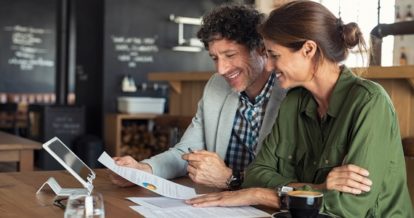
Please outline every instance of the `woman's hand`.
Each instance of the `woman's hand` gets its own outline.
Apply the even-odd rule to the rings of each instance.
[[[324,184],[327,190],[336,190],[342,192],[354,194],[360,194],[364,192],[369,192],[371,188],[372,182],[368,177],[370,173],[365,169],[355,165],[349,164],[350,165],[345,165],[333,168],[329,173]]]
[[[280,200],[275,190],[263,188],[250,188],[236,191],[228,191],[217,193],[213,193],[200,196],[186,201],[186,203],[190,204],[195,207],[201,207],[224,206],[236,206],[257,205],[259,204],[271,207],[278,208],[280,207]]]

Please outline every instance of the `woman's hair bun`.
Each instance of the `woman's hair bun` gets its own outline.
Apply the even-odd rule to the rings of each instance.
[[[362,39],[363,41],[362,34],[362,33],[357,23],[352,22],[342,26],[342,36],[346,47],[348,48],[352,48],[359,44]]]

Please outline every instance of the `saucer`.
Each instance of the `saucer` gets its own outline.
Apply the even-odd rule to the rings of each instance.
[[[272,218],[290,218],[292,217],[289,211],[283,211],[281,212],[276,212],[272,214]],[[321,213],[319,214],[318,214],[317,218],[331,218],[333,217],[326,214]]]

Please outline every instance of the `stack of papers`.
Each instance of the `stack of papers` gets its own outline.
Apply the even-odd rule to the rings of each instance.
[[[162,178],[140,170],[116,165],[115,161],[105,152],[103,152],[98,160],[100,162],[109,169],[131,182],[165,197],[129,197],[128,200],[140,205],[141,206],[131,206],[132,209],[146,217],[169,217],[167,218],[176,217],[241,217],[245,218],[250,217],[269,217],[270,214],[252,207],[219,207],[197,208],[187,204],[183,201],[198,196],[193,188],[187,187]]]
[[[167,198],[165,197],[151,197],[147,198],[143,197],[129,197],[127,199],[142,206],[131,206],[131,208],[142,215],[146,217],[172,218],[193,217],[211,218],[234,217],[246,218],[257,217],[270,217],[270,214],[250,206],[240,207],[217,207],[197,208],[192,206],[185,203],[184,200]]]

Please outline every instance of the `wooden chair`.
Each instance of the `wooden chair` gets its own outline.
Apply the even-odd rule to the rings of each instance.
[[[410,194],[413,206],[414,208],[414,137],[409,137],[402,139],[403,149],[406,163],[407,177],[407,181]]]
[[[18,135],[17,118],[18,104],[16,103],[1,103],[0,106],[0,130],[3,131]]]
[[[410,158],[414,158],[414,137],[407,137],[403,139],[402,140],[404,155],[404,156]]]

